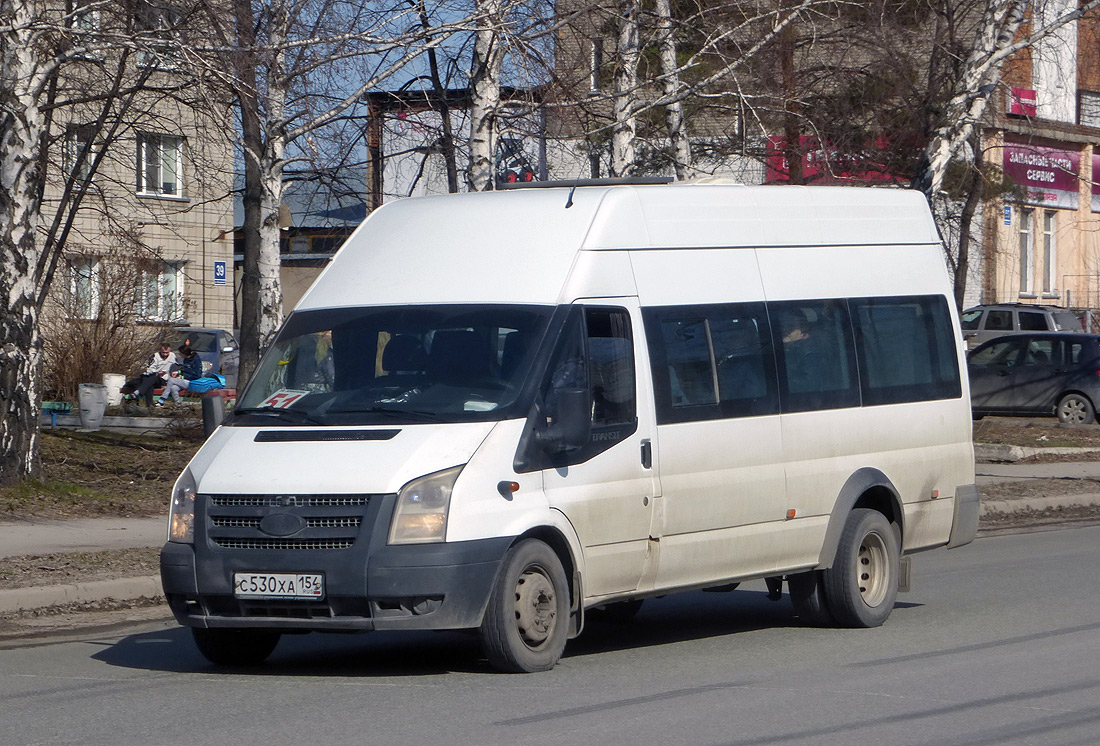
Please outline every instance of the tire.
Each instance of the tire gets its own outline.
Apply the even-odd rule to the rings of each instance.
[[[644,600],[638,599],[626,601],[614,602],[587,610],[586,619],[596,623],[617,624],[627,624],[632,621],[642,606]]]
[[[877,511],[868,509],[854,509],[850,514],[842,532],[833,566],[823,572],[823,586],[828,607],[838,624],[846,627],[861,628],[880,626],[888,618],[893,608],[898,589],[900,549],[898,533],[885,516]]]
[[[1084,425],[1093,422],[1095,418],[1095,410],[1088,398],[1081,394],[1072,393],[1062,397],[1056,408],[1056,415],[1061,423]]]
[[[504,672],[527,673],[551,670],[563,654],[569,630],[570,590],[561,561],[550,547],[541,541],[528,539],[512,547],[505,557],[479,631],[484,651],[493,667]]]
[[[235,666],[248,666],[261,664],[272,653],[282,635],[278,632],[267,630],[223,629],[210,629],[192,628],[193,638],[198,649],[207,660],[216,665]]]
[[[795,613],[803,625],[814,627],[827,627],[835,625],[835,620],[827,605],[823,582],[823,573],[819,571],[810,571],[787,576],[788,590]]]

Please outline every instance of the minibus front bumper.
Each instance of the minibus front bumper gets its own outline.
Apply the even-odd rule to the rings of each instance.
[[[251,551],[223,552],[192,544],[167,543],[161,551],[161,574],[164,591],[177,622],[186,626],[206,628],[258,628],[294,631],[369,631],[373,630],[466,629],[479,626],[503,558],[513,540],[512,536],[464,542],[356,548],[343,551],[303,550],[296,552]],[[244,596],[235,593],[234,576],[240,573],[292,574],[306,572],[324,576],[324,596],[315,600]]]

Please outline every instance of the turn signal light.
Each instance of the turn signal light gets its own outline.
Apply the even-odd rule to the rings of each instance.
[[[795,518],[796,514],[796,509],[789,509],[786,514],[786,518],[789,520]]]

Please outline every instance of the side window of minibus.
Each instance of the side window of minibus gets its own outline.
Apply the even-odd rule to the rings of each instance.
[[[860,400],[851,327],[846,301],[838,299],[772,303],[768,306],[778,353],[782,412],[798,412],[860,406]]]

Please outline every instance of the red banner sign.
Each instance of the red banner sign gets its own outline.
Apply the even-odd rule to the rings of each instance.
[[[1077,209],[1079,205],[1079,182],[1078,178],[1081,157],[1079,152],[1046,147],[1005,142],[1003,168],[1006,176],[1025,191],[1023,203],[1071,209]]]
[[[885,149],[885,143],[877,143],[872,147],[855,154],[841,152],[833,146],[820,144],[815,138],[802,136],[798,145],[801,156],[802,174],[807,182],[837,180],[868,182],[895,182],[900,180],[887,172],[877,151]],[[787,182],[791,179],[786,150],[786,139],[781,137],[771,137],[767,139],[766,152],[767,169],[765,183]]]

